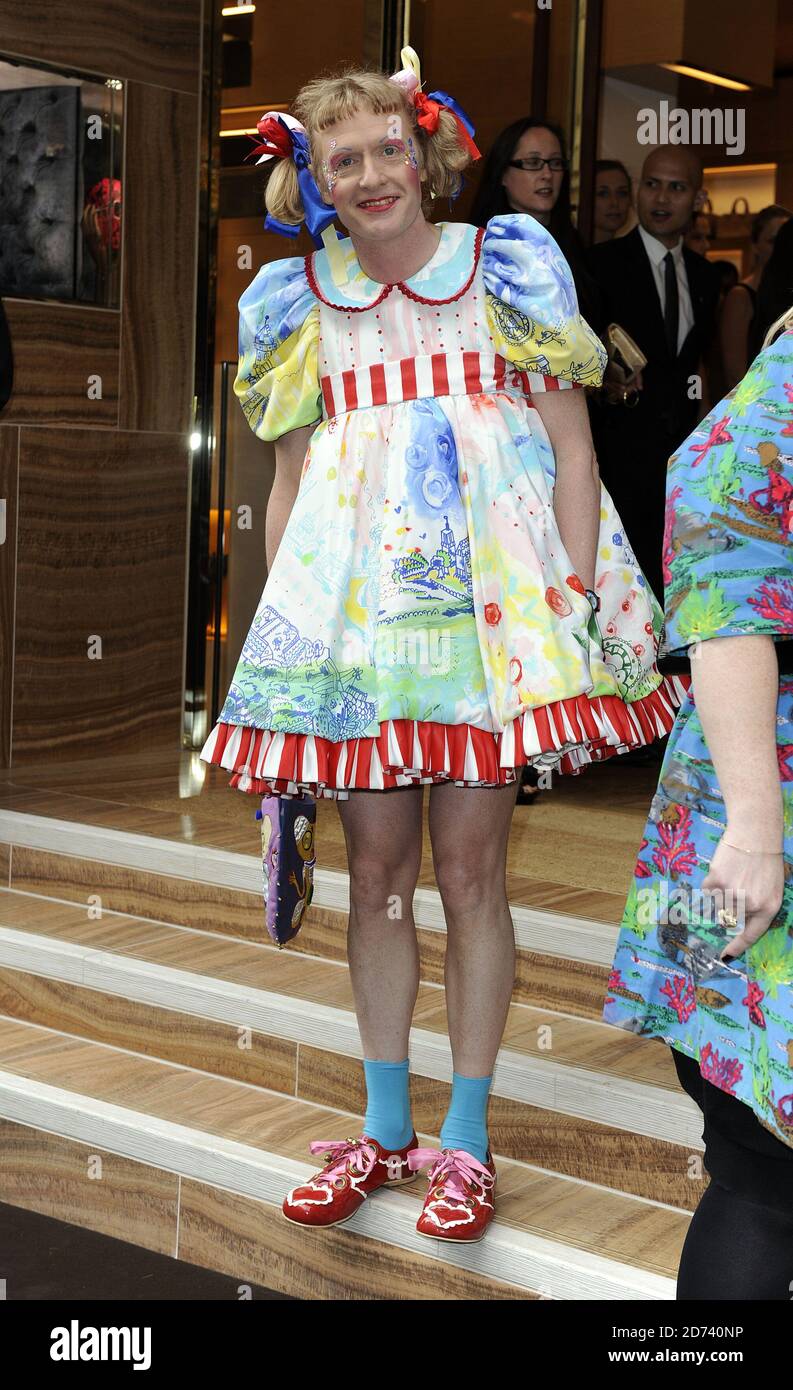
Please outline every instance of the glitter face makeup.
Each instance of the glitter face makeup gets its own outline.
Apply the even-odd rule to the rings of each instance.
[[[343,226],[353,236],[382,241],[401,236],[421,215],[421,184],[422,152],[418,135],[405,112],[377,113],[361,110],[334,124],[317,138],[316,175],[323,199],[334,207]]]
[[[413,140],[408,136],[407,145],[400,135],[393,132],[402,130],[402,119],[397,115],[389,119],[388,131],[374,150],[375,158],[384,170],[398,162],[418,171],[418,160]],[[328,154],[322,162],[321,171],[329,195],[331,195],[339,179],[359,177],[363,166],[362,156],[359,151],[345,146],[339,147],[336,139],[330,139]]]
[[[336,180],[335,172],[331,170],[330,164],[327,157],[322,164],[322,171],[328,194],[332,195]],[[331,138],[329,142],[329,154],[331,154],[337,145],[336,139]]]

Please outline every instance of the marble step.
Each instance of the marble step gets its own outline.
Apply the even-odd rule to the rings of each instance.
[[[4,1156],[0,1180],[0,1201],[51,1214],[194,1263],[305,1298],[516,1299],[673,1300],[675,1275],[689,1218],[686,1212],[496,1156],[499,1177],[497,1217],[481,1242],[468,1246],[427,1239],[414,1230],[426,1188],[425,1173],[404,1188],[373,1194],[342,1230],[306,1233],[285,1222],[279,1209],[284,1193],[318,1167],[308,1155],[308,1141],[355,1134],[361,1116],[245,1083],[13,1019],[0,1019],[0,1135]]]
[[[101,921],[87,920],[85,907],[7,890],[0,892],[0,1014],[260,1086],[344,1109],[365,1108],[360,1046],[347,964],[103,910]],[[703,1187],[697,1164],[702,1152],[700,1111],[679,1087],[668,1047],[574,1015],[513,1002],[495,1069],[489,1112],[491,1139],[497,1152],[559,1174],[689,1211],[697,1205]],[[442,986],[421,984],[411,1034],[411,1083],[415,1123],[436,1136],[448,1103],[452,1067]]]
[[[7,844],[10,861],[8,884],[19,891],[87,904],[98,899],[105,908],[251,942],[266,941],[263,917],[261,858],[257,856],[71,821],[0,809],[0,844]],[[514,1001],[534,1003],[596,1020],[600,1018],[625,894],[591,894],[550,884],[529,894],[519,885],[509,894],[517,949]],[[318,868],[314,896],[302,930],[287,948],[290,955],[304,954],[345,962],[349,886],[347,872]],[[416,888],[414,912],[421,962],[421,979],[429,983],[442,983],[446,930],[441,898],[435,886]]]

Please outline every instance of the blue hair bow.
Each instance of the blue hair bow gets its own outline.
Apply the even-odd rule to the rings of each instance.
[[[323,203],[318,186],[311,172],[308,140],[304,130],[287,123],[280,113],[268,113],[260,120],[258,128],[265,141],[250,154],[263,152],[263,159],[292,157],[296,167],[304,214],[305,224],[317,247],[322,245],[321,234],[336,217],[335,208]],[[278,220],[268,213],[264,223],[265,229],[295,238],[299,234],[300,224],[288,224]]]

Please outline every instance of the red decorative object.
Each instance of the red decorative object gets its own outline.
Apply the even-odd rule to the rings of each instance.
[[[96,210],[96,223],[99,231],[101,243],[106,249],[118,250],[120,246],[121,230],[121,182],[117,179],[103,178],[92,187],[86,199],[86,204]]]
[[[547,604],[558,616],[563,617],[567,616],[572,612],[572,608],[568,600],[563,596],[559,590],[550,585],[546,590],[544,598]]]

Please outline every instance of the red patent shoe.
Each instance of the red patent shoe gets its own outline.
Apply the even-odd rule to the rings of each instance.
[[[481,1239],[495,1212],[494,1195],[496,1172],[490,1149],[485,1166],[468,1151],[460,1149],[417,1149],[409,1154],[409,1165],[414,1172],[431,1163],[428,1190],[416,1229],[420,1234],[455,1242],[467,1242]]]
[[[341,1141],[312,1141],[309,1146],[313,1154],[324,1150],[326,1166],[305,1182],[290,1190],[282,1205],[283,1215],[292,1222],[313,1228],[335,1226],[349,1220],[370,1194],[381,1187],[401,1185],[413,1181],[414,1175],[408,1163],[408,1154],[418,1144],[415,1131],[410,1141],[400,1150],[385,1149],[378,1141],[364,1134]]]

